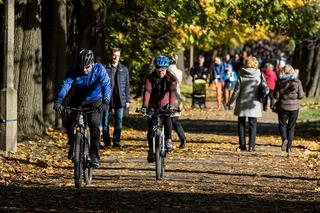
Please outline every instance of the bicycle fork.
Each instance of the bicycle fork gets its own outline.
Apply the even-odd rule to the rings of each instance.
[[[165,158],[167,153],[166,151],[165,142],[164,127],[163,125],[160,127],[156,126],[154,129],[154,134],[155,132],[153,139],[153,152],[154,154],[156,150],[156,146],[159,146],[160,148],[160,156],[163,158]],[[160,134],[160,141],[157,142],[156,139],[156,134]],[[161,129],[161,130],[158,129],[162,128]],[[160,132],[160,133],[158,132],[159,130]]]
[[[83,144],[84,146],[84,155],[83,157],[85,158],[85,162],[87,163],[86,167],[88,167],[90,162],[91,162],[90,153],[90,133],[88,129],[85,130],[84,140],[85,140]]]

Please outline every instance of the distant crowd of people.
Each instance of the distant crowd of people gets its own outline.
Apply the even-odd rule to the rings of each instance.
[[[210,86],[213,82],[216,89],[217,111],[222,109],[229,110],[234,109],[234,115],[238,116],[238,124],[239,146],[240,150],[246,150],[245,124],[247,119],[249,123],[249,151],[254,151],[255,143],[257,118],[262,116],[261,111],[271,109],[278,114],[279,130],[282,140],[282,150],[290,154],[293,140],[294,131],[300,107],[299,103],[299,99],[303,98],[304,94],[303,88],[301,83],[298,79],[298,71],[293,68],[288,62],[290,61],[288,56],[281,52],[279,47],[273,45],[268,41],[253,41],[245,45],[242,52],[236,52],[232,55],[228,53],[223,57],[219,56],[213,56],[209,68],[205,67],[205,57],[201,54],[195,64],[189,72],[193,79],[193,88],[197,87],[196,77],[208,81]],[[259,97],[260,87],[264,88],[265,93],[263,97]],[[193,99],[191,107],[195,107],[195,102]]]
[[[279,46],[270,44],[270,41],[251,41],[244,45],[241,51],[231,51],[234,53],[232,54],[228,52],[224,56],[214,55],[211,59],[210,65],[207,67],[205,64],[205,58],[203,54],[199,55],[198,60],[191,69],[189,73],[193,80],[194,88],[197,87],[194,80],[201,78],[209,82],[210,86],[213,82],[216,89],[217,110],[226,109],[233,109],[233,106],[228,106],[226,105],[231,97],[238,79],[238,73],[245,65],[245,61],[248,56],[254,56],[258,62],[258,66],[267,82],[270,92],[263,105],[263,108],[266,112],[268,108],[267,105],[270,99],[270,108],[273,103],[273,93],[278,76],[285,65],[290,61],[290,57],[280,50]],[[192,103],[192,108],[194,108],[196,102],[193,94]],[[199,107],[206,106],[205,101],[199,103]]]

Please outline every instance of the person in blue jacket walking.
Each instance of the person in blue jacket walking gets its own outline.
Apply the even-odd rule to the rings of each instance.
[[[223,93],[224,83],[225,67],[220,57],[215,57],[214,62],[215,64],[211,72],[212,72],[211,77],[210,83],[211,83],[213,79],[215,81],[216,89],[217,104],[217,108],[219,111],[222,107],[222,98]]]
[[[227,102],[228,103],[230,99],[232,96],[233,92],[235,88],[235,86],[238,80],[238,76],[236,71],[234,69],[233,71],[233,66],[231,64],[227,64],[225,65],[226,69],[226,72],[224,76],[224,83],[225,81],[224,87],[224,91],[225,97],[224,95],[225,101],[226,104]],[[225,104],[225,110],[226,109],[232,109],[232,106],[228,106]]]
[[[100,162],[99,152],[100,138],[100,130],[101,112],[108,106],[110,101],[111,87],[109,77],[103,65],[98,63],[94,63],[94,55],[92,51],[87,49],[85,49],[80,52],[77,64],[71,66],[67,72],[66,76],[61,85],[55,100],[53,109],[59,114],[63,114],[64,108],[62,104],[68,92],[69,92],[72,87],[73,89],[69,102],[70,107],[83,107],[87,108],[94,107],[99,108],[98,112],[90,113],[87,117],[90,130],[91,141],[90,150],[91,162],[93,166],[98,166]],[[73,151],[73,143],[72,139],[73,135],[73,130],[72,125],[76,118],[73,114],[68,116],[66,126],[68,138],[68,143],[70,147],[68,154],[68,158],[71,159]]]

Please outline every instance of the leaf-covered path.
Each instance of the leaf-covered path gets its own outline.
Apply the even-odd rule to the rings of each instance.
[[[319,135],[312,135],[304,134],[302,127],[297,128],[297,135],[294,142],[293,154],[289,156],[280,150],[280,139],[277,133],[276,116],[270,112],[264,113],[264,117],[259,120],[256,151],[252,153],[238,151],[238,138],[236,132],[237,122],[231,111],[216,111],[210,107],[204,110],[192,110],[188,108],[181,119],[186,132],[188,140],[186,148],[181,150],[177,148],[174,153],[167,157],[165,179],[161,181],[156,181],[154,165],[146,162],[147,151],[145,121],[137,115],[131,114],[125,123],[126,127],[123,133],[123,149],[110,148],[101,150],[102,162],[100,168],[94,171],[94,178],[91,185],[78,189],[74,189],[72,164],[66,158],[67,148],[65,144],[66,138],[65,134],[57,131],[51,131],[49,137],[36,140],[24,139],[19,144],[19,150],[16,154],[0,155],[0,212],[245,212],[320,212],[320,150]],[[175,146],[180,145],[174,133]]]

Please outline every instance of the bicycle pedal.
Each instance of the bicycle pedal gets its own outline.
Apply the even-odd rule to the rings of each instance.
[[[91,165],[91,167],[95,169],[99,168],[99,165]]]
[[[169,153],[170,154],[174,152],[174,149],[168,149],[167,147],[166,152],[167,153]]]
[[[162,153],[160,154],[162,158],[166,158],[167,152],[166,151],[162,151],[164,152],[160,152]]]

